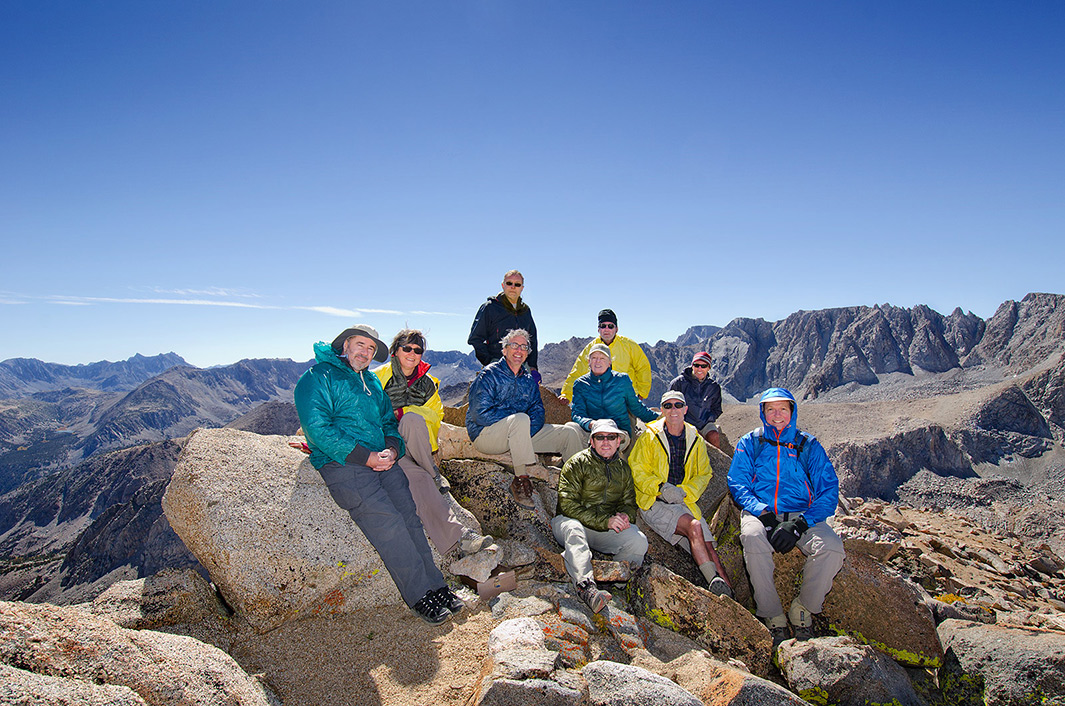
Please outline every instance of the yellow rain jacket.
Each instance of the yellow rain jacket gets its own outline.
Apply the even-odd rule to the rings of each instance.
[[[664,418],[647,424],[648,429],[639,436],[628,459],[632,470],[638,507],[645,510],[650,508],[657,498],[661,484],[667,481],[669,465],[668,448]],[[712,472],[705,444],[698,432],[692,425],[685,423],[686,458],[684,463],[685,475],[680,486],[686,493],[685,503],[694,519],[699,520],[702,515],[697,503],[712,477]]]

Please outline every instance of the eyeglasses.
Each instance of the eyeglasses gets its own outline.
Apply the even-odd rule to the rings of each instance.
[[[618,435],[612,433],[610,434],[597,434],[590,437],[595,441],[614,441],[618,439]]]
[[[508,281],[504,283],[506,286],[516,288],[520,288],[524,287],[523,282],[512,282]]]
[[[531,347],[527,344],[512,343],[505,344],[508,346],[506,347],[512,348],[523,351],[528,351]]]
[[[679,409],[685,407],[687,403],[681,402],[668,402],[661,404],[661,409]]]
[[[710,366],[709,364],[701,363],[693,363],[692,366],[694,368],[709,368]]]
[[[401,350],[408,353],[413,352],[418,355],[422,355],[425,350],[420,347],[408,345],[401,346]]]
[[[617,328],[616,324],[615,324],[608,322],[604,322],[599,324],[599,328],[602,329],[615,329]]]

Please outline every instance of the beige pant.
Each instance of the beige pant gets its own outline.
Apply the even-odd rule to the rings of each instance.
[[[457,544],[465,528],[456,518],[450,507],[446,497],[440,493],[435,481],[436,470],[432,458],[432,449],[427,425],[423,417],[415,413],[405,413],[399,423],[399,431],[406,447],[406,454],[400,459],[399,464],[407,478],[411,494],[414,500],[418,515],[430,539],[439,553],[445,554]]]
[[[619,533],[612,530],[598,531],[586,527],[578,520],[557,514],[552,520],[551,524],[553,533],[556,539],[564,548],[563,556],[567,572],[575,584],[579,584],[588,579],[593,579],[592,550],[612,555],[615,562],[628,561],[633,571],[641,566],[648,546],[648,539],[633,523],[624,531]]]
[[[515,413],[483,429],[474,441],[475,448],[484,453],[495,454],[510,453],[514,464],[515,475],[526,475],[525,466],[537,464],[536,453],[557,453],[561,455],[564,462],[584,447],[577,432],[569,426],[547,424],[534,436],[530,436],[530,419],[525,413]]]
[[[806,556],[803,572],[803,581],[799,596],[800,601],[812,614],[820,613],[823,607],[823,600],[832,587],[833,578],[842,566],[845,556],[843,543],[826,522],[821,522],[805,531],[796,545]],[[775,586],[774,575],[773,547],[769,542],[765,526],[757,517],[744,510],[741,514],[741,544],[756,603],[756,615],[762,618],[772,618],[785,613]]]

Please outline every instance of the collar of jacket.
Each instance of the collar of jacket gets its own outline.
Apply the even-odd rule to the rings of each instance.
[[[402,369],[394,355],[391,361],[392,374],[395,377],[406,380],[407,387],[412,386],[419,379],[427,374],[431,366],[431,364],[421,360],[409,378],[405,378],[403,374]]]
[[[666,437],[667,433],[665,426],[665,419],[661,418],[647,424],[647,427],[655,433],[656,437],[668,453],[668,441]],[[699,437],[697,431],[691,424],[684,422],[685,442],[685,462],[692,451],[694,447],[694,440]]]
[[[522,312],[528,308],[519,295],[519,297],[516,305],[511,305],[509,300],[503,292],[501,292],[496,296],[496,300],[509,312],[513,314],[517,314]]]
[[[597,384],[601,384],[604,383],[611,378],[614,374],[612,368],[608,368],[603,374],[599,375],[594,374],[589,371],[591,381]]]

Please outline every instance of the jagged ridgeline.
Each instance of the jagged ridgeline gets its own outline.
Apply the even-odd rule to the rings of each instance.
[[[615,593],[598,620],[581,610],[548,523],[557,499],[550,467],[535,481],[533,509],[522,510],[510,500],[511,459],[477,452],[462,425],[465,390],[479,367],[471,353],[427,351],[448,406],[439,437],[439,465],[451,488],[449,501],[471,531],[491,533],[498,542],[471,557],[435,556],[448,579],[488,580],[496,567],[517,572],[517,590],[444,626],[443,643],[408,613],[376,553],[333,500],[306,456],[288,445],[299,425],[291,399],[294,384],[312,362],[250,360],[206,370],[189,366],[176,354],[68,367],[21,359],[0,362],[0,600],[0,627],[0,694],[75,703],[279,703],[319,703],[302,691],[335,671],[358,680],[389,660],[359,661],[372,643],[399,645],[423,666],[412,692],[376,704],[463,699],[467,703],[806,703],[992,703],[1060,703],[1065,696],[1065,449],[1065,296],[1034,294],[1003,304],[989,321],[957,310],[946,317],[926,307],[865,306],[796,313],[779,322],[738,319],[723,327],[693,326],[674,341],[643,345],[653,368],[652,404],[697,351],[709,350],[725,394],[721,450],[707,446],[714,475],[699,501],[735,590],[735,601],[710,593],[689,555],[648,531],[650,548],[643,568],[597,559],[595,576]],[[774,663],[770,632],[756,619],[738,538],[739,513],[724,487],[733,442],[760,422],[751,397],[772,384],[787,386],[799,397],[798,424],[822,441],[840,476],[841,497],[834,523],[848,554],[817,623],[818,639],[784,642]],[[545,345],[539,356],[548,422],[566,422],[570,410],[554,395],[587,337]],[[784,604],[796,589],[803,556],[795,552],[774,557]],[[332,691],[340,703],[364,703],[373,683]],[[299,649],[286,657],[258,650],[280,635]],[[309,656],[306,645],[336,649],[331,671]],[[417,637],[396,637],[411,619],[419,624]]]
[[[839,472],[844,495],[872,497],[938,507],[967,507],[986,524],[1015,528],[1060,546],[1060,523],[1044,517],[1062,500],[1061,445],[1065,411],[1062,352],[1065,348],[1065,296],[1031,293],[1021,301],[1006,301],[988,321],[958,309],[944,316],[927,307],[861,306],[796,313],[778,322],[739,318],[722,327],[695,325],[672,342],[643,343],[653,371],[652,403],[699,350],[710,350],[727,402],[721,425],[733,440],[756,424],[753,405],[738,405],[772,384],[789,387],[803,400],[800,423],[822,439]],[[157,509],[177,448],[192,429],[228,425],[265,434],[290,434],[297,428],[290,392],[310,361],[253,360],[202,370],[171,354],[69,367],[22,358],[0,362],[0,554],[5,561],[0,596],[54,598],[76,586],[89,586],[122,567],[132,574],[194,563]],[[461,405],[468,383],[479,367],[472,353],[428,351],[425,357],[440,380],[445,404]],[[557,390],[588,337],[544,345],[539,358],[545,385]],[[133,527],[155,527],[150,546],[138,546]],[[110,541],[108,552],[93,549]]]

